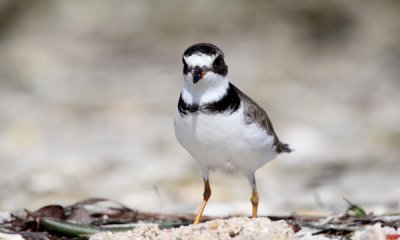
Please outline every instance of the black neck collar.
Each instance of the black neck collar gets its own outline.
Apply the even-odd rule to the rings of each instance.
[[[201,105],[195,104],[189,104],[184,101],[181,93],[178,104],[178,109],[181,115],[187,115],[185,114],[195,113],[199,112],[207,114],[215,114],[228,112],[232,113],[238,109],[240,105],[240,98],[237,92],[230,82],[226,92],[226,93],[222,98],[217,101]]]

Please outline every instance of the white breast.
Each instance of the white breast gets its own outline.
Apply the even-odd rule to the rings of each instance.
[[[276,154],[273,144],[273,137],[268,135],[266,131],[257,124],[246,124],[244,120],[243,109],[241,105],[238,110],[233,113],[217,114],[210,114],[198,113],[181,116],[178,110],[176,113],[174,123],[176,136],[181,145],[198,161],[203,168],[237,168],[243,171],[254,171],[269,161],[275,158]]]

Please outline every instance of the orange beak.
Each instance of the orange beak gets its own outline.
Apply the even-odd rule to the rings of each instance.
[[[195,84],[204,77],[205,73],[206,73],[203,69],[199,67],[195,67],[194,71],[192,72],[193,82]]]

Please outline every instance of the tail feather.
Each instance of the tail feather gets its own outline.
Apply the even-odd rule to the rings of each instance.
[[[276,149],[277,153],[289,153],[293,151],[289,146],[288,144],[284,143],[283,143],[279,141],[276,145]]]

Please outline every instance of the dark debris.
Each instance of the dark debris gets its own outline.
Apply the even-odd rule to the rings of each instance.
[[[58,205],[49,205],[32,212],[25,210],[25,212],[13,214],[12,219],[6,222],[0,223],[0,232],[21,234],[23,238],[31,240],[45,240],[49,239],[62,240],[83,239],[87,238],[87,235],[82,235],[82,232],[74,234],[69,230],[64,232],[58,228],[50,227],[48,223],[58,223],[72,226],[73,229],[80,228],[88,230],[87,233],[95,231],[101,231],[110,226],[116,227],[130,225],[134,227],[136,223],[148,223],[159,224],[160,228],[178,227],[192,223],[195,217],[195,214],[164,214],[144,212],[133,210],[115,201],[98,198],[91,198],[65,207]],[[367,225],[373,225],[380,222],[384,226],[400,228],[400,215],[393,215],[377,216],[371,213],[367,214],[359,207],[349,202],[350,206],[348,210],[342,215],[322,217],[302,216],[295,215],[287,216],[267,216],[273,221],[284,220],[291,226],[294,232],[297,232],[304,228],[313,229],[315,235],[335,236],[348,237],[355,231]],[[203,217],[203,221],[207,221],[215,219],[211,217]]]

